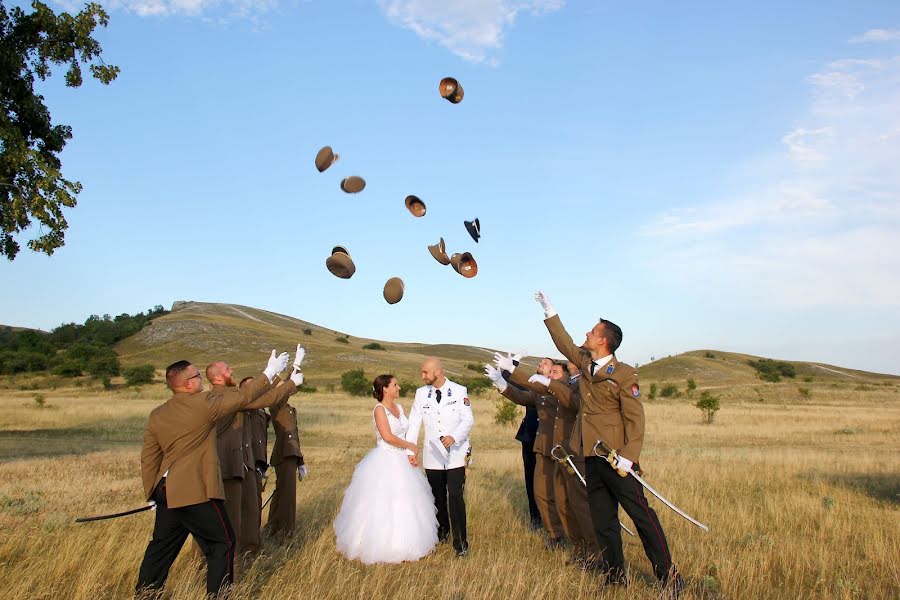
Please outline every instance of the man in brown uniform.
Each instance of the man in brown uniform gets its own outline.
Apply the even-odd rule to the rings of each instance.
[[[141,457],[142,477],[146,498],[155,504],[156,512],[153,536],[147,547],[139,572],[135,592],[156,594],[163,586],[169,570],[189,533],[197,540],[208,560],[207,592],[214,595],[231,582],[233,575],[234,534],[223,505],[224,493],[214,432],[216,420],[242,409],[264,405],[261,397],[270,389],[272,379],[287,366],[289,358],[286,352],[276,358],[274,350],[262,377],[242,390],[227,388],[205,392],[200,371],[188,361],[180,361],[168,366],[166,373],[167,384],[173,393],[172,398],[152,411],[145,430]],[[287,391],[291,393],[296,386],[291,382]],[[267,401],[276,402],[278,398],[270,395]]]
[[[276,480],[267,522],[268,532],[272,535],[282,534],[287,535],[292,533],[296,524],[296,496],[298,479],[305,470],[304,460],[299,444],[299,432],[296,411],[293,406],[285,402],[278,405],[273,405],[270,410],[275,436],[275,440],[270,461],[275,470]]]
[[[618,510],[620,503],[635,525],[655,574],[665,587],[666,598],[678,598],[685,585],[683,580],[673,565],[665,536],[655,512],[647,503],[641,484],[624,470],[633,467],[639,471],[638,461],[643,442],[645,422],[636,369],[617,360],[614,353],[622,341],[622,331],[616,324],[602,319],[588,332],[582,346],[576,346],[546,296],[540,291],[534,296],[544,309],[546,326],[557,349],[569,360],[577,365],[582,374],[579,380],[582,422],[582,449],[585,456],[587,487],[592,520],[602,555],[602,566],[608,573],[608,582],[614,584],[626,583],[626,577]],[[591,452],[599,440],[618,453],[615,465]]]
[[[530,388],[527,376],[521,377],[522,370],[517,380],[510,379],[515,373],[515,366],[511,358],[508,363],[498,364],[496,369],[489,367],[487,373],[500,392],[511,401],[522,406],[532,406],[537,409],[539,422],[534,445],[536,460],[534,482],[534,495],[546,531],[548,535],[547,548],[551,549],[560,545],[566,536],[571,540],[570,517],[566,502],[565,485],[557,473],[558,464],[551,456],[555,435],[561,435],[561,428],[557,430],[558,414],[558,406],[548,394],[542,394]],[[548,358],[543,358],[538,364],[538,374],[549,375],[554,362]],[[506,378],[514,385],[507,385]]]
[[[264,409],[254,409],[243,412],[244,418],[245,450],[249,453],[247,458],[249,470],[244,480],[244,488],[242,492],[241,540],[244,551],[253,554],[258,553],[261,543],[260,533],[262,497],[264,476],[268,469],[267,431],[270,418]],[[251,376],[241,380],[240,387],[247,385],[254,380]]]
[[[542,393],[549,393],[560,405],[560,415],[572,420],[571,426],[567,426],[568,436],[560,443],[567,454],[571,454],[571,459],[577,470],[583,477],[586,471],[581,439],[580,393],[578,386],[579,374],[573,363],[569,362],[566,368],[560,364],[554,365],[553,369],[558,370],[559,376],[554,378],[543,378],[537,374],[528,378],[534,389]],[[563,467],[569,511],[575,523],[572,527],[574,552],[573,563],[580,568],[589,569],[599,566],[600,549],[595,535],[588,501],[587,488],[575,472],[570,473]]]

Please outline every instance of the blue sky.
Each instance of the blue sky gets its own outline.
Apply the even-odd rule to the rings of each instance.
[[[111,25],[98,33],[106,60],[123,71],[109,87],[90,81],[72,91],[58,77],[41,87],[55,120],[75,129],[63,156],[64,175],[84,184],[63,248],[50,258],[23,250],[14,262],[0,262],[0,323],[47,328],[95,314],[133,312],[182,299],[243,304],[284,313],[358,336],[400,341],[463,343],[549,353],[551,348],[533,292],[540,287],[550,297],[576,341],[601,316],[620,323],[626,336],[618,357],[633,363],[693,349],[714,348],[900,374],[900,4],[893,2],[700,3],[513,0],[294,1],[119,0],[107,4]],[[472,251],[480,273],[469,281],[433,260],[425,247],[443,236],[450,252]],[[352,280],[339,280],[326,271],[324,262],[334,244],[348,247],[358,269]],[[453,106],[438,96],[438,81],[450,74],[465,88],[464,102]],[[381,298],[382,285],[393,275],[406,280],[405,298],[391,307]],[[342,158],[322,175],[312,165],[317,150],[328,143]],[[338,182],[347,175],[362,175],[369,185],[358,196],[341,193]],[[407,194],[419,195],[428,205],[427,216],[415,220],[402,205]],[[474,244],[461,222],[480,218],[483,238]]]

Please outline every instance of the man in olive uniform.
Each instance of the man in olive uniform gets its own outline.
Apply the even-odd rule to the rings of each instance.
[[[578,386],[579,373],[570,361],[566,367],[560,364],[552,366],[558,376],[548,378],[533,374],[529,379],[536,392],[549,393],[560,406],[560,414],[566,419],[573,419],[571,425],[567,424],[568,435],[560,442],[566,453],[571,455],[571,459],[577,470],[583,477],[586,472],[582,444],[580,405],[580,392]],[[574,522],[572,527],[574,552],[572,563],[580,568],[591,569],[599,566],[600,549],[595,536],[588,500],[587,488],[575,472],[569,473],[567,469],[562,468],[566,490],[566,498],[569,504],[569,512]]]
[[[264,477],[268,469],[267,436],[268,425],[270,418],[267,412],[261,408],[243,412],[244,420],[245,445],[249,445],[249,460],[248,465],[250,469],[245,479],[245,486],[242,492],[242,513],[241,522],[242,530],[240,535],[244,551],[253,554],[258,553],[261,543],[260,531],[261,523],[261,513],[263,486]],[[253,381],[253,377],[247,377],[239,384],[241,388]]]
[[[625,469],[639,470],[638,462],[643,443],[645,422],[636,369],[617,360],[614,353],[622,342],[622,331],[617,324],[602,319],[588,332],[582,346],[576,346],[546,296],[540,291],[534,296],[544,309],[546,326],[557,349],[580,369],[579,385],[581,394],[582,444],[585,461],[589,503],[593,525],[602,556],[602,566],[608,573],[608,582],[613,584],[626,583],[625,565],[618,514],[618,504],[622,506],[634,523],[656,576],[664,586],[666,598],[678,598],[685,584],[672,562],[668,545],[655,511],[649,507],[641,484]],[[592,451],[599,440],[616,452],[612,462],[594,455]]]
[[[296,497],[298,480],[305,470],[304,458],[299,445],[299,431],[295,407],[285,402],[270,408],[275,437],[270,463],[274,467],[276,478],[275,489],[271,500],[267,525],[268,532],[272,535],[291,535],[296,524]]]
[[[267,365],[258,380],[243,389],[225,387],[204,393],[201,372],[188,361],[179,361],[166,368],[166,381],[174,396],[151,412],[145,431],[141,459],[142,477],[145,495],[156,507],[154,529],[140,568],[136,588],[138,594],[157,593],[164,584],[171,566],[189,534],[197,540],[207,559],[207,593],[214,595],[233,580],[234,532],[224,508],[224,493],[216,444],[215,424],[218,419],[241,410],[278,402],[277,396],[261,397],[270,389],[273,378],[288,365],[288,353],[276,356],[274,349]],[[285,384],[288,395],[296,389],[296,384],[292,381]]]
[[[556,548],[571,534],[568,512],[565,499],[565,487],[561,480],[557,480],[557,471],[558,463],[551,457],[558,414],[558,407],[549,395],[536,392],[528,385],[527,376],[514,382],[510,379],[515,371],[513,358],[507,358],[508,362],[498,362],[496,369],[488,369],[488,375],[502,394],[511,401],[522,406],[533,406],[537,410],[539,422],[534,444],[536,460],[534,480],[534,494],[543,525],[548,536],[547,545],[548,549]],[[538,374],[549,375],[554,362],[548,358],[543,358],[538,364]],[[508,386],[507,379],[514,384]],[[524,392],[518,386],[526,387]]]

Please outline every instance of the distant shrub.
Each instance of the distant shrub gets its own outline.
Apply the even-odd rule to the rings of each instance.
[[[64,377],[78,377],[82,375],[82,365],[74,360],[68,359],[64,359],[60,364],[53,368],[52,373]]]
[[[466,368],[470,370],[475,372],[480,373],[484,370],[484,366],[480,363],[467,363]]]
[[[37,408],[44,408],[46,405],[46,398],[43,394],[39,393],[34,393],[32,397],[34,403]]]
[[[697,389],[697,385],[695,379],[691,378],[687,380],[687,390],[689,395],[693,395],[691,394]]]
[[[758,360],[748,360],[747,364],[756,369],[759,378],[765,381],[774,382],[780,382],[782,377],[792,378],[796,377],[796,370],[793,364],[782,361],[777,361],[769,359],[762,359]]]
[[[379,343],[375,342],[371,342],[366,344],[362,346],[363,349],[383,351],[387,349]]]
[[[814,377],[812,376],[806,376],[808,377],[804,377],[803,381],[806,383],[811,383],[814,381]]]
[[[799,386],[798,391],[803,398],[807,400],[809,400],[812,396],[812,391],[810,388],[806,387],[800,387]]]
[[[343,336],[335,338],[335,342],[336,341],[340,343],[349,344],[350,342],[347,336]]]
[[[487,389],[491,387],[491,381],[485,377],[477,377],[473,378],[459,378],[456,382],[466,387],[470,396],[479,396]]]
[[[494,422],[500,425],[514,425],[519,418],[518,406],[502,396],[500,397],[494,400],[495,409]]]
[[[112,383],[109,377],[105,376],[102,379],[102,384],[104,389],[107,390],[111,390],[113,387]]]
[[[406,397],[411,394],[413,397],[418,386],[415,384],[408,381],[397,381],[400,386],[400,397]]]
[[[700,398],[697,402],[693,405],[702,411],[705,421],[708,425],[712,423],[716,413],[720,408],[720,403],[718,397],[714,396],[709,391],[703,391]]]
[[[312,335],[312,330],[309,328],[304,328],[302,332],[306,335]]]
[[[713,359],[715,358],[715,354],[711,352],[707,351],[706,351],[704,355],[705,358]]]
[[[648,398],[648,400],[655,400],[657,395],[658,387],[656,383],[651,383]]]
[[[352,395],[359,396],[366,396],[372,394],[372,384],[366,378],[363,369],[360,368],[345,372],[341,376],[341,386],[344,391]]]
[[[317,387],[313,386],[302,385],[298,390],[301,393],[309,393],[309,394],[318,392],[317,391]]]
[[[124,374],[127,385],[132,386],[150,384],[152,383],[155,371],[153,365],[146,364],[132,367],[125,369]]]
[[[864,384],[860,384],[854,387],[855,392],[856,391],[860,391],[865,392],[872,391],[872,388]]]
[[[676,385],[671,383],[665,383],[659,393],[660,396],[665,398],[674,397],[678,396],[678,389]]]

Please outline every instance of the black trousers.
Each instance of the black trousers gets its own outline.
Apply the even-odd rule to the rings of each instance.
[[[532,524],[541,524],[540,514],[538,510],[534,495],[534,474],[536,461],[536,457],[533,448],[533,444],[528,444],[522,443],[522,455],[524,470],[525,485],[528,503],[530,519]]]
[[[443,470],[432,470],[426,469],[426,476],[431,487],[437,509],[438,531],[438,538],[443,541],[449,536],[452,531],[454,549],[458,552],[468,549],[466,526],[466,518],[464,497],[465,475],[465,467]]]
[[[618,505],[622,506],[635,525],[647,556],[651,563],[656,577],[663,581],[667,580],[672,565],[670,553],[662,527],[654,510],[649,507],[641,485],[632,475],[622,478],[607,461],[597,457],[587,457],[585,461],[588,498],[593,526],[601,553],[601,567],[608,571],[613,578],[625,577],[625,568],[620,526],[618,518]]]
[[[167,505],[165,485],[159,485],[153,497],[157,504],[153,534],[140,567],[136,590],[138,594],[156,593],[163,587],[170,569],[189,533],[196,540],[207,560],[207,594],[216,595],[233,581],[234,533],[222,500],[212,499],[204,503],[170,509]]]

